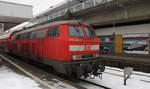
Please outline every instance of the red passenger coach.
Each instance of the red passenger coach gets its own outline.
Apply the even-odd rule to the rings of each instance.
[[[37,26],[30,28],[23,29],[19,31],[14,33],[14,34],[9,41],[8,45],[9,45],[8,49],[11,53],[26,57],[29,59],[48,65],[54,69],[56,71],[62,74],[78,77],[85,76],[85,77],[89,76],[89,74],[97,75],[102,71],[104,67],[101,66],[101,64],[98,59],[95,59],[99,56],[100,50],[100,42],[98,37],[96,37],[93,28],[88,25],[83,24],[79,21],[73,20],[69,21],[59,21]]]
[[[9,52],[9,40],[11,40],[11,38],[13,35],[14,34],[6,33],[0,36],[0,50],[4,52]]]

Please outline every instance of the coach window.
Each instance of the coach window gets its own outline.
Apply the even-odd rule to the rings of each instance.
[[[16,40],[20,40],[20,36],[19,33],[16,37]]]
[[[45,30],[39,30],[37,33],[37,38],[44,38],[45,36]]]
[[[26,39],[29,39],[31,34],[31,32],[27,32],[26,35]]]
[[[53,31],[53,36],[59,36],[59,29],[58,28],[54,28]]]
[[[25,39],[24,38],[24,33],[22,33],[21,36],[21,40]]]
[[[16,40],[16,35],[12,37],[12,40]]]
[[[23,38],[23,34],[22,33],[19,35],[20,37],[19,41],[20,40],[24,39]]]
[[[48,36],[50,37],[54,37],[59,36],[59,28],[57,27],[53,28],[52,28],[48,30]]]
[[[48,36],[51,37],[52,37],[52,29],[48,29]]]
[[[37,31],[33,31],[35,32],[32,32],[31,38],[33,39],[37,37]]]
[[[17,34],[15,38],[16,38],[17,41],[18,39],[18,35]]]
[[[26,35],[28,34],[24,33],[23,36],[23,40],[27,39],[26,38]]]
[[[20,34],[18,35],[17,36],[17,40],[20,40],[21,36]]]
[[[30,32],[26,32],[24,38],[26,40],[27,40],[30,34],[28,33]]]
[[[33,39],[33,34],[35,33],[31,32],[30,39]]]

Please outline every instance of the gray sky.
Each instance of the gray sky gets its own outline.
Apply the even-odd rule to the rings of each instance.
[[[31,5],[33,6],[33,15],[35,15],[47,9],[52,6],[57,6],[55,5],[60,4],[65,1],[67,0],[0,0],[3,1],[12,2],[17,3]]]

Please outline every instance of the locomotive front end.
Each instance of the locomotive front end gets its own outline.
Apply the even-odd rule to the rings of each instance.
[[[68,62],[69,68],[68,72],[69,72],[71,76],[77,77],[81,77],[84,76],[85,78],[91,76],[97,76],[101,74],[104,69],[104,65],[103,67],[101,63],[98,59],[100,52],[101,54],[100,45],[100,41],[98,37],[97,38],[92,27],[85,25],[70,25],[68,26],[69,40],[69,50],[70,62]]]

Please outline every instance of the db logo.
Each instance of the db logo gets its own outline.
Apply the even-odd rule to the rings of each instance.
[[[85,50],[90,50],[91,49],[91,45],[85,45]]]

